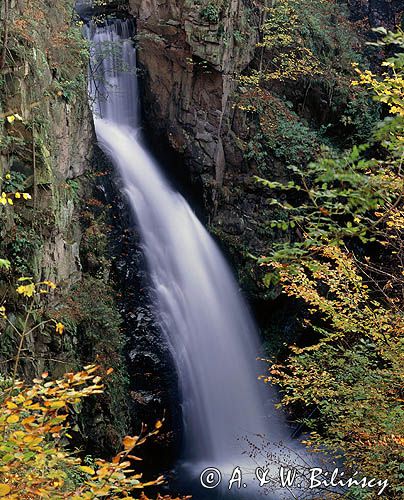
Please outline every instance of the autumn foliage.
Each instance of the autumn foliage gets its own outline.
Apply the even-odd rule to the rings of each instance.
[[[87,365],[82,371],[66,373],[60,380],[51,380],[47,371],[29,383],[17,379],[27,338],[36,330],[50,328],[57,335],[63,335],[65,327],[61,321],[41,317],[44,296],[51,294],[58,288],[51,280],[35,282],[32,277],[20,277],[15,292],[20,301],[22,322],[16,325],[15,316],[8,311],[7,297],[3,297],[0,303],[0,336],[6,325],[11,328],[17,340],[17,346],[10,375],[0,376],[0,498],[12,500],[30,500],[36,498],[59,500],[65,499],[80,500],[90,500],[98,498],[116,499],[120,498],[148,500],[142,489],[152,486],[158,486],[164,483],[163,475],[151,481],[143,481],[141,473],[137,473],[132,465],[142,459],[134,455],[134,450],[160,431],[164,423],[158,419],[151,431],[145,425],[138,436],[126,436],[122,441],[123,448],[111,461],[93,458],[84,461],[77,450],[72,450],[70,430],[73,410],[78,414],[82,402],[86,397],[102,394],[104,390],[103,379],[113,372],[112,368],[106,369],[96,365]],[[0,269],[10,270],[11,262],[6,259],[0,259]],[[0,199],[20,198],[17,193],[10,191]],[[13,203],[1,203],[7,210]],[[159,497],[160,500],[171,500],[171,496]],[[29,199],[28,195],[22,199]]]
[[[294,415],[302,415],[298,422],[311,433],[304,442],[316,451],[327,452],[344,460],[345,469],[371,477],[383,477],[389,480],[388,498],[402,498],[402,462],[404,446],[404,419],[402,390],[404,345],[404,316],[402,305],[404,286],[402,237],[404,228],[402,166],[404,157],[403,126],[403,57],[404,37],[402,31],[394,34],[379,30],[385,37],[377,44],[384,48],[390,45],[396,53],[383,64],[384,74],[379,75],[356,68],[359,77],[351,85],[366,87],[372,91],[374,99],[386,106],[387,118],[377,126],[369,142],[343,154],[325,155],[306,167],[291,166],[295,178],[286,184],[258,179],[268,188],[286,193],[282,201],[274,195],[272,203],[283,210],[283,219],[271,221],[272,226],[284,232],[282,240],[274,244],[272,254],[259,259],[260,265],[268,270],[265,284],[280,287],[285,294],[302,304],[302,319],[303,338],[289,348],[289,356],[282,362],[273,360],[264,381],[279,384],[283,394],[282,405]]]
[[[163,476],[148,482],[142,482],[142,475],[135,472],[131,464],[141,459],[133,454],[133,450],[159,431],[163,424],[160,420],[149,433],[145,427],[139,436],[127,436],[123,441],[123,450],[110,461],[93,459],[91,466],[84,464],[81,458],[66,447],[69,429],[69,413],[72,407],[79,405],[83,398],[101,393],[103,388],[98,366],[90,365],[76,373],[66,373],[62,379],[54,381],[48,379],[48,373],[44,373],[40,379],[35,379],[32,386],[19,381],[9,388],[6,381],[0,392],[0,431],[2,438],[0,449],[0,497],[17,500],[36,498],[60,499],[69,498],[73,499],[120,498],[123,493],[125,498],[132,499],[131,492],[162,484]]]

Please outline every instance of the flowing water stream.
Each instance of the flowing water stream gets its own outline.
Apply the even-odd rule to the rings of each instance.
[[[92,42],[92,74],[90,89],[98,141],[120,173],[130,206],[136,219],[148,268],[156,317],[172,352],[180,382],[185,436],[183,461],[198,475],[206,465],[228,470],[247,461],[245,441],[239,439],[246,435],[253,443],[255,434],[265,435],[272,441],[279,441],[288,434],[287,426],[281,424],[271,401],[274,396],[257,378],[259,369],[264,370],[256,360],[259,353],[259,340],[256,327],[229,267],[217,246],[183,197],[174,190],[141,140],[135,53],[127,21],[116,21],[104,27],[89,26],[87,33]],[[214,498],[213,492],[206,498]]]

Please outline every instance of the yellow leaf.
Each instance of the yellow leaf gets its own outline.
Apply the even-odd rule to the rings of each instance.
[[[29,443],[29,448],[32,449],[33,449],[39,445],[43,440],[43,438],[41,437],[34,437]]]
[[[41,408],[40,404],[38,403],[31,404],[33,403],[31,402],[25,402],[23,406],[30,409],[31,410],[40,410]]]
[[[110,469],[109,471],[108,467],[104,466],[97,470],[97,476],[101,479],[110,474]]]
[[[52,289],[56,289],[56,284],[53,282],[49,280],[45,280],[47,281],[43,281],[42,284],[46,285]]]
[[[7,423],[11,424],[16,423],[19,421],[19,416],[17,415],[12,415],[7,418]]]
[[[155,425],[156,430],[157,429],[160,429],[163,425],[162,421],[160,420],[158,420]]]
[[[4,497],[4,496],[8,495],[11,490],[10,486],[6,484],[0,484],[0,497]]]
[[[35,284],[31,283],[33,284],[23,285],[19,286],[16,291],[21,295],[25,296],[26,297],[31,297],[34,295],[35,291]]]
[[[64,328],[64,325],[62,323],[58,322],[55,327],[56,333],[60,334],[61,335],[63,334],[65,326]]]
[[[11,115],[7,116],[7,119],[8,123],[12,124],[15,120],[15,116],[14,115]]]
[[[66,406],[66,403],[63,401],[47,401],[43,404],[45,404],[45,406],[53,409],[58,409],[62,408]]]
[[[24,425],[28,425],[36,421],[35,416],[31,416],[26,418],[22,421],[23,426]]]
[[[80,470],[90,475],[94,475],[95,473],[94,469],[90,467],[86,466],[79,466]]]
[[[32,443],[35,439],[36,438],[32,435],[28,435],[24,437],[23,440],[26,443]]]
[[[102,487],[104,488],[96,489],[94,490],[94,494],[98,495],[99,496],[103,496],[107,495],[110,491],[110,488],[107,486]]]

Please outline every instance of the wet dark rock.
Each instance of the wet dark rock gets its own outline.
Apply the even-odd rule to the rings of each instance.
[[[178,447],[181,441],[181,419],[179,407],[178,383],[175,370],[169,349],[160,331],[152,309],[146,267],[135,222],[120,188],[119,180],[112,174],[99,180],[106,197],[105,202],[112,207],[111,217],[113,221],[112,232],[109,239],[112,266],[111,275],[119,295],[118,306],[124,321],[123,328],[126,339],[125,347],[127,368],[129,379],[129,399],[132,433],[138,433],[143,423],[152,427],[157,420],[166,419],[158,442],[152,442],[145,447],[142,456],[144,460],[143,465],[146,471],[149,467],[155,472],[158,468],[162,470],[170,466],[178,452]],[[103,154],[98,151],[102,161],[108,163]]]
[[[350,0],[349,4],[353,20],[368,20],[370,28],[376,28],[382,26],[387,28],[393,30],[399,25],[400,15],[404,10],[404,3],[400,0]]]
[[[243,234],[245,229],[245,222],[243,218],[235,216],[229,213],[225,213],[217,220],[217,224],[222,227],[223,231],[229,234],[234,235],[239,235],[239,236]]]

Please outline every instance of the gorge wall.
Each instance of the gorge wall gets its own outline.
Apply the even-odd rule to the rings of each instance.
[[[322,144],[334,147],[349,147],[353,139],[359,141],[377,120],[377,110],[370,101],[353,93],[349,82],[355,77],[351,65],[370,33],[370,29],[382,25],[392,30],[400,21],[403,7],[400,1],[368,0],[320,3],[303,2],[294,38],[306,37],[302,45],[318,50],[320,63],[325,69],[325,76],[320,83],[308,75],[304,83],[283,80],[273,81],[264,97],[269,106],[254,115],[240,108],[239,75],[270,66],[272,54],[266,56],[257,45],[262,36],[259,27],[266,18],[265,7],[276,6],[278,2],[239,0],[212,2],[208,0],[161,2],[157,0],[128,0],[130,12],[137,20],[138,54],[145,124],[149,132],[155,136],[155,149],[171,150],[176,153],[174,170],[180,178],[189,178],[202,202],[208,226],[232,261],[240,284],[255,309],[266,340],[277,351],[283,344],[297,335],[293,311],[285,304],[276,287],[267,287],[263,280],[264,274],[249,255],[266,255],[274,241],[286,237],[283,232],[269,227],[268,221],[277,216],[276,209],[268,204],[268,192],[253,180],[254,175],[276,180],[290,179],[286,164],[296,162],[303,165],[313,159]],[[269,134],[263,133],[263,121],[269,122]],[[321,5],[325,6],[323,17],[317,15]],[[286,24],[281,21],[275,31]]]
[[[9,25],[7,36],[4,40],[6,60],[2,63],[1,109],[3,117],[1,124],[1,176],[3,180],[8,171],[20,190],[29,190],[32,194],[32,200],[24,204],[20,202],[11,210],[3,209],[1,235],[2,254],[9,258],[16,274],[34,276],[37,281],[47,279],[52,280],[66,290],[81,280],[82,274],[79,248],[82,235],[79,219],[80,204],[78,203],[80,188],[91,169],[94,136],[90,111],[87,104],[85,79],[83,75],[85,60],[81,56],[84,47],[79,32],[70,27],[72,3],[66,7],[59,5],[46,6],[41,2],[29,3],[10,1],[5,21]],[[48,348],[36,338],[32,344],[35,372],[43,371],[42,351]]]
[[[139,64],[144,70],[144,108],[148,122],[153,123],[156,135],[167,138],[169,145],[183,155],[186,163],[195,177],[199,176],[208,197],[215,185],[222,186],[226,164],[230,163],[237,147],[228,123],[232,113],[230,97],[235,85],[235,78],[252,60],[257,40],[257,31],[253,25],[258,24],[257,11],[247,7],[249,2],[235,0],[212,3],[177,0],[173,2],[164,2],[140,0],[130,0],[130,11],[137,19],[137,36],[139,44]],[[238,164],[240,159],[235,158],[233,163]]]
[[[123,352],[124,336],[121,330],[122,317],[119,313],[111,270],[112,262],[107,242],[108,236],[109,209],[95,198],[106,173],[100,174],[100,164],[94,159],[95,137],[87,93],[87,72],[88,48],[73,14],[74,1],[47,3],[41,0],[18,1],[6,0],[2,5],[2,50],[0,90],[0,182],[2,191],[26,191],[33,197],[29,200],[16,199],[13,206],[1,206],[0,256],[11,261],[11,270],[0,270],[0,291],[10,320],[20,327],[24,318],[23,299],[15,293],[19,277],[31,277],[36,282],[52,280],[58,288],[38,304],[38,314],[32,320],[53,318],[65,325],[64,335],[56,335],[53,325],[45,325],[29,335],[25,342],[21,365],[21,375],[30,380],[46,370],[55,378],[95,361],[105,368],[111,366],[116,370],[108,382],[105,394],[86,402],[73,430],[78,443],[99,454],[107,454],[117,449],[129,423],[127,371]],[[11,369],[19,340],[5,321],[0,320],[1,338],[0,351],[1,373]]]
[[[333,39],[307,40],[330,51],[329,60],[324,62],[325,71],[333,75],[339,72],[341,76],[331,76],[322,83],[306,87],[289,81],[274,82],[268,99],[284,101],[273,112],[274,136],[271,153],[265,157],[267,168],[265,172],[259,169],[260,153],[254,145],[263,142],[256,119],[239,109],[237,102],[239,98],[238,83],[239,75],[269,64],[256,45],[260,38],[259,27],[267,16],[265,9],[278,3],[247,0],[235,0],[212,2],[208,0],[161,2],[157,0],[128,0],[130,12],[137,20],[138,53],[143,94],[144,119],[149,129],[157,138],[157,144],[165,144],[180,155],[177,167],[181,176],[190,178],[202,195],[210,229],[230,252],[239,274],[239,280],[252,297],[264,298],[268,291],[260,284],[261,276],[246,253],[265,254],[269,243],[280,236],[268,230],[266,223],[273,211],[268,205],[265,192],[251,178],[256,174],[281,179],[286,177],[285,165],[294,160],[293,151],[299,150],[297,161],[309,161],[323,139],[322,128],[329,127],[333,134],[348,138],[354,131],[342,125],[355,97],[350,94],[347,68],[332,68],[330,60],[344,58],[351,63],[371,28],[382,24],[391,29],[399,22],[402,6],[396,1],[368,0],[350,1],[346,4],[335,2],[335,8],[326,19],[324,28]],[[287,131],[279,119],[280,115],[303,126]],[[311,20],[302,13],[302,21],[321,23],[325,20]],[[335,23],[340,24],[340,35],[333,35]],[[340,45],[347,38],[349,49]],[[367,127],[369,123],[360,123],[357,129]],[[313,26],[302,26],[309,34]],[[305,149],[303,159],[300,149]]]
[[[80,47],[79,33],[69,32],[67,17],[72,13],[56,4],[44,10],[34,3],[24,7],[24,2],[12,1],[9,6],[8,22],[10,26],[7,40],[6,53],[10,60],[2,65],[2,115],[1,172],[3,177],[9,169],[20,173],[25,179],[25,187],[32,188],[36,195],[31,204],[41,218],[35,220],[35,229],[41,242],[35,263],[35,274],[70,286],[80,279],[79,236],[75,222],[76,211],[71,188],[73,181],[81,178],[90,171],[94,139],[91,117],[86,98],[85,80],[83,76],[84,61],[80,60]],[[11,123],[3,118],[18,113],[18,118]],[[3,245],[7,240],[10,227],[6,226],[3,236]],[[17,222],[10,213],[9,225]],[[22,247],[21,258],[29,257]]]
[[[86,405],[75,431],[94,453],[108,453],[119,445],[121,435],[145,421],[159,417],[175,398],[176,382],[165,347],[158,334],[149,303],[143,261],[136,232],[123,199],[116,188],[110,164],[96,148],[91,114],[87,103],[86,72],[88,49],[81,36],[80,27],[72,23],[73,1],[3,0],[2,53],[0,63],[1,116],[0,177],[11,172],[17,188],[32,193],[32,201],[1,208],[0,257],[12,261],[12,272],[1,271],[0,295],[13,292],[19,276],[32,276],[37,280],[51,279],[60,287],[47,303],[47,313],[67,325],[63,338],[43,329],[29,338],[23,370],[27,379],[49,369],[55,376],[93,361],[115,369],[105,396]],[[259,154],[250,148],[261,143],[260,123],[238,107],[238,75],[259,67],[259,27],[263,19],[262,2],[251,0],[196,1],[124,0],[109,2],[104,13],[135,16],[137,24],[138,52],[145,123],[163,152],[175,152],[177,176],[189,179],[202,200],[209,227],[233,259],[243,289],[266,311],[262,318],[263,329],[274,322],[270,294],[248,252],[261,256],[279,235],[266,225],[274,210],[268,205],[266,192],[251,178],[255,174],[284,180],[286,164],[302,130],[305,150],[315,151],[320,140],[317,131],[330,122],[348,136],[352,130],[340,124],[350,103],[342,100],[333,103],[321,87],[304,88],[282,83],[274,86],[267,100],[276,104],[269,117],[287,117],[280,123],[275,120],[272,149],[264,159],[266,171],[261,170]],[[349,1],[352,19],[363,31],[384,21],[390,29],[400,20],[401,1]],[[172,407],[162,445],[171,451],[178,442],[178,415]],[[0,363],[9,367],[16,340],[7,328],[1,342]],[[14,294],[8,304],[10,313],[18,320],[18,297]],[[282,130],[287,120],[299,125],[292,129]],[[283,321],[283,340],[289,326]],[[339,115],[331,108],[342,105]],[[128,345],[125,332],[132,337]]]

